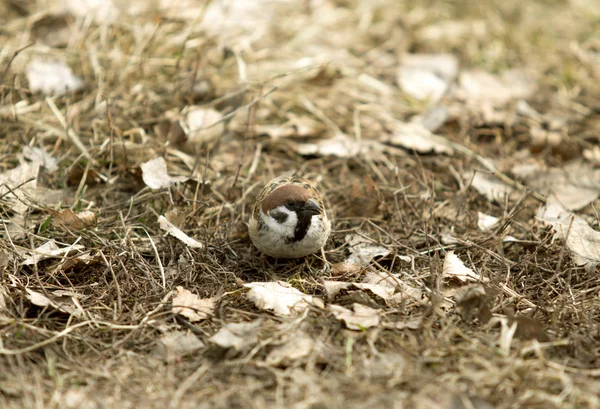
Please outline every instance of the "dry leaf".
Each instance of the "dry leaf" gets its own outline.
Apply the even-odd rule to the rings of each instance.
[[[21,263],[24,265],[33,265],[38,263],[39,261],[51,258],[63,257],[74,251],[80,251],[84,249],[84,246],[80,245],[75,245],[59,248],[55,241],[52,239],[40,246],[30,251],[25,251],[30,255]]]
[[[247,298],[253,302],[258,308],[266,310],[271,310],[277,315],[285,316],[294,315],[302,312],[312,305],[322,307],[322,301],[315,297],[303,293],[286,283],[281,281],[275,282],[257,282],[245,284],[243,286],[250,289],[247,294]]]
[[[506,184],[494,176],[490,174],[479,171],[475,172],[471,172],[464,175],[465,182],[470,184],[471,186],[490,201],[502,203],[505,199],[506,196],[512,197],[516,192],[514,188]]]
[[[99,23],[110,23],[114,21],[119,17],[120,13],[113,0],[67,0],[65,7],[69,12],[76,16],[91,19]]]
[[[180,286],[177,286],[177,293],[173,299],[172,304],[173,302],[172,312],[186,317],[192,322],[202,321],[212,315],[215,306],[216,300],[215,298],[201,299],[196,295]]]
[[[377,310],[357,303],[354,303],[351,310],[338,305],[329,305],[328,309],[338,319],[344,321],[348,329],[357,330],[361,330],[379,325],[380,320]]]
[[[409,285],[398,277],[398,275],[388,273],[380,271],[367,271],[364,276],[363,283],[376,284],[385,288],[388,293],[392,294],[390,298],[391,301],[402,302],[409,298],[420,303],[423,299],[423,292],[419,289]]]
[[[141,167],[143,173],[142,177],[146,185],[153,189],[158,189],[171,186],[173,184],[187,181],[190,178],[183,176],[179,176],[173,177],[167,174],[167,165],[163,157],[158,157],[142,164]]]
[[[304,143],[296,144],[296,150],[298,154],[305,156],[332,156],[345,158],[350,157],[354,157],[368,153],[370,150],[378,148],[378,144],[374,141],[366,140],[357,140],[345,134],[338,134],[330,138],[323,139],[315,143]]]
[[[572,254],[572,258],[575,264],[579,266],[585,266],[588,271],[593,271],[596,266],[600,264],[600,232],[595,230],[582,218],[566,210],[558,201],[555,196],[551,195],[548,199],[546,205],[539,209],[536,217],[551,226],[555,232],[555,236],[566,242],[566,247]]]
[[[53,225],[67,229],[79,230],[90,227],[95,226],[97,219],[95,214],[90,211],[85,211],[75,214],[71,209],[66,209],[62,211],[51,211]]]
[[[223,114],[213,109],[209,109],[192,106],[187,108],[184,112],[185,117],[180,122],[181,127],[187,137],[187,141],[194,144],[203,144],[210,145],[214,143],[221,137],[225,130],[225,124],[223,120]]]
[[[45,168],[48,173],[52,173],[58,169],[58,164],[57,159],[53,157],[44,150],[42,148],[25,146],[22,151],[24,157],[34,163],[37,163],[44,168]]]
[[[286,343],[272,350],[266,358],[266,364],[273,366],[278,366],[283,365],[288,366],[292,363],[308,356],[315,349],[316,344],[311,337],[302,331],[298,331],[291,336]]]
[[[391,251],[386,247],[374,244],[372,241],[359,234],[350,234],[345,236],[345,240],[348,244],[351,255],[345,260],[345,263],[352,264],[356,264],[364,266],[369,265],[372,259],[379,256],[387,256]]]
[[[355,283],[332,281],[324,281],[323,284],[325,288],[327,295],[330,300],[336,297],[340,291],[349,289],[366,291],[370,292],[384,300],[386,300],[395,293],[395,287],[392,288],[372,283]]]
[[[201,249],[206,248],[203,244],[190,237],[178,228],[176,227],[163,216],[159,216],[158,220],[160,229],[175,237],[181,241],[189,247]]]
[[[495,227],[498,223],[500,219],[490,215],[485,214],[481,212],[478,212],[478,220],[477,225],[480,230],[485,231],[489,231]]]
[[[517,69],[513,69],[498,75],[494,75],[484,71],[479,70],[469,71],[463,71],[460,75],[459,79],[460,87],[458,95],[472,104],[488,103],[494,105],[502,105],[512,100],[519,99],[525,99],[531,95],[535,88],[534,84],[530,78],[522,71]]]
[[[51,293],[51,295],[56,295],[51,299],[45,295],[29,289],[26,289],[27,294],[26,296],[32,304],[41,307],[52,307],[62,312],[76,316],[82,315],[82,311],[78,309],[72,298],[75,295],[68,291],[67,294],[56,292]]]
[[[426,128],[420,123],[409,123],[397,122],[393,124],[393,132],[391,135],[387,134],[383,134],[379,141],[384,143],[388,143],[394,146],[398,146],[421,153],[428,153],[433,152],[439,154],[447,154],[451,155],[453,151],[448,141],[444,138],[434,134]]]
[[[162,359],[169,360],[177,359],[186,355],[191,354],[204,347],[204,344],[195,334],[182,331],[174,331],[163,335],[158,342],[158,344],[153,352],[154,355]]]
[[[257,333],[262,323],[262,320],[258,319],[248,323],[237,323],[225,324],[219,331],[209,338],[209,342],[226,349],[232,348],[237,351],[240,351],[250,346],[254,345],[257,341]]]
[[[71,91],[76,91],[84,87],[84,82],[79,78],[75,76],[69,66],[62,62],[56,61],[52,62],[35,59],[28,64],[26,73],[30,89],[34,92],[40,91],[45,94],[50,95],[61,95]]]
[[[443,277],[454,277],[458,279],[463,282],[485,282],[489,280],[486,278],[482,278],[481,275],[475,272],[469,268],[465,266],[463,262],[455,255],[454,251],[448,251],[444,259],[443,272]]]
[[[578,210],[588,205],[600,196],[600,169],[596,169],[592,165],[578,160],[567,164],[561,168],[555,168],[545,169],[538,165],[533,164],[520,166],[515,166],[512,171],[527,182],[527,185],[536,191],[542,194],[547,195],[553,194],[564,207],[568,210]]]
[[[468,322],[476,317],[483,323],[487,323],[492,317],[491,309],[492,303],[492,296],[488,294],[484,286],[480,284],[474,284],[462,288],[457,291],[455,295],[456,306],[460,313],[463,320]]]
[[[438,101],[447,91],[451,82],[456,78],[458,71],[458,59],[454,56],[450,54],[408,54],[402,57],[402,65],[398,68],[397,79],[398,83],[404,92],[417,99],[422,100],[429,100],[432,104]]]

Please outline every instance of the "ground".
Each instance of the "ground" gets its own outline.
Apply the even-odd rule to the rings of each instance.
[[[599,236],[600,92],[600,9],[594,1],[315,1],[219,1],[43,2],[7,0],[0,3],[0,341],[0,408],[600,408],[600,240]],[[275,260],[260,254],[248,239],[246,224],[258,192],[271,178],[292,170],[312,181],[323,195],[334,228],[324,252],[296,260]]]

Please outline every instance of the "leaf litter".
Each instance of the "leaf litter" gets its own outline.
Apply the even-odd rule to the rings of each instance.
[[[594,14],[591,2],[553,3],[515,1],[485,4],[366,2],[213,1],[133,2],[69,1],[57,15],[54,2],[6,2],[1,4],[0,101],[0,324],[0,399],[3,407],[47,406],[212,407],[493,407],[515,402],[522,407],[598,408],[597,334],[597,164],[598,124],[597,47],[587,39]],[[286,262],[258,255],[249,241],[245,224],[263,182],[292,169],[318,182],[334,229],[323,254]],[[119,368],[117,378],[107,376],[106,368]],[[173,300],[179,286],[183,301]]]

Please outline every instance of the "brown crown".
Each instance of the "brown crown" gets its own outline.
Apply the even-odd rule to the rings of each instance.
[[[298,185],[292,184],[290,185],[285,185],[277,188],[265,197],[262,203],[262,211],[266,213],[276,207],[284,204],[290,201],[300,201],[305,202],[314,197],[311,191],[306,189]]]

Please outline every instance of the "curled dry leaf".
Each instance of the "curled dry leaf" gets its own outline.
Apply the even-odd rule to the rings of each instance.
[[[142,164],[141,167],[143,173],[142,176],[144,183],[152,189],[158,189],[171,186],[173,184],[187,181],[190,178],[183,176],[179,176],[173,177],[168,174],[167,169],[167,165],[163,157],[158,157]]]
[[[258,308],[266,310],[271,310],[277,315],[285,316],[294,315],[302,312],[312,305],[322,308],[324,303],[318,298],[303,293],[286,283],[281,281],[275,282],[257,282],[244,284],[245,287],[250,289],[247,294],[248,299],[255,303]]]
[[[443,271],[443,277],[454,277],[458,279],[463,282],[485,282],[489,280],[483,277],[469,268],[464,265],[464,264],[453,251],[449,251],[446,255],[444,260]]]
[[[84,83],[81,79],[74,75],[70,67],[63,62],[55,61],[44,61],[35,59],[29,63],[26,72],[30,89],[34,92],[40,91],[45,94],[50,95],[61,95],[71,91],[76,91],[84,87]]]
[[[201,243],[190,237],[178,228],[176,227],[163,216],[159,216],[158,220],[160,228],[169,234],[175,237],[181,241],[189,247],[194,248],[203,249],[205,246]]]
[[[377,310],[357,303],[354,303],[351,310],[338,305],[329,305],[328,310],[338,319],[343,321],[348,329],[357,330],[361,330],[379,325],[380,319]]]
[[[173,299],[173,303],[172,312],[186,317],[192,322],[202,321],[212,315],[216,301],[216,298],[201,299],[190,291],[178,285],[177,289],[177,293]]]
[[[547,204],[539,209],[536,217],[552,227],[557,237],[565,242],[567,249],[571,252],[574,263],[579,266],[585,266],[588,271],[593,271],[596,266],[600,264],[600,232],[594,229],[582,218],[566,210],[558,201],[555,196],[551,195],[548,199]]]
[[[391,287],[372,283],[354,283],[334,281],[324,281],[323,283],[328,297],[330,300],[336,297],[340,291],[349,289],[366,291],[370,292],[384,300],[386,300],[393,295],[395,291],[395,287]]]
[[[225,324],[219,331],[209,338],[209,342],[223,348],[227,349],[231,348],[237,351],[240,351],[253,345],[258,341],[257,333],[262,323],[262,320],[258,319],[248,323],[237,323]]]
[[[97,221],[96,215],[90,211],[85,211],[75,214],[71,209],[66,209],[62,211],[51,211],[52,217],[52,222],[54,226],[68,229],[79,230],[90,227],[95,226]]]

